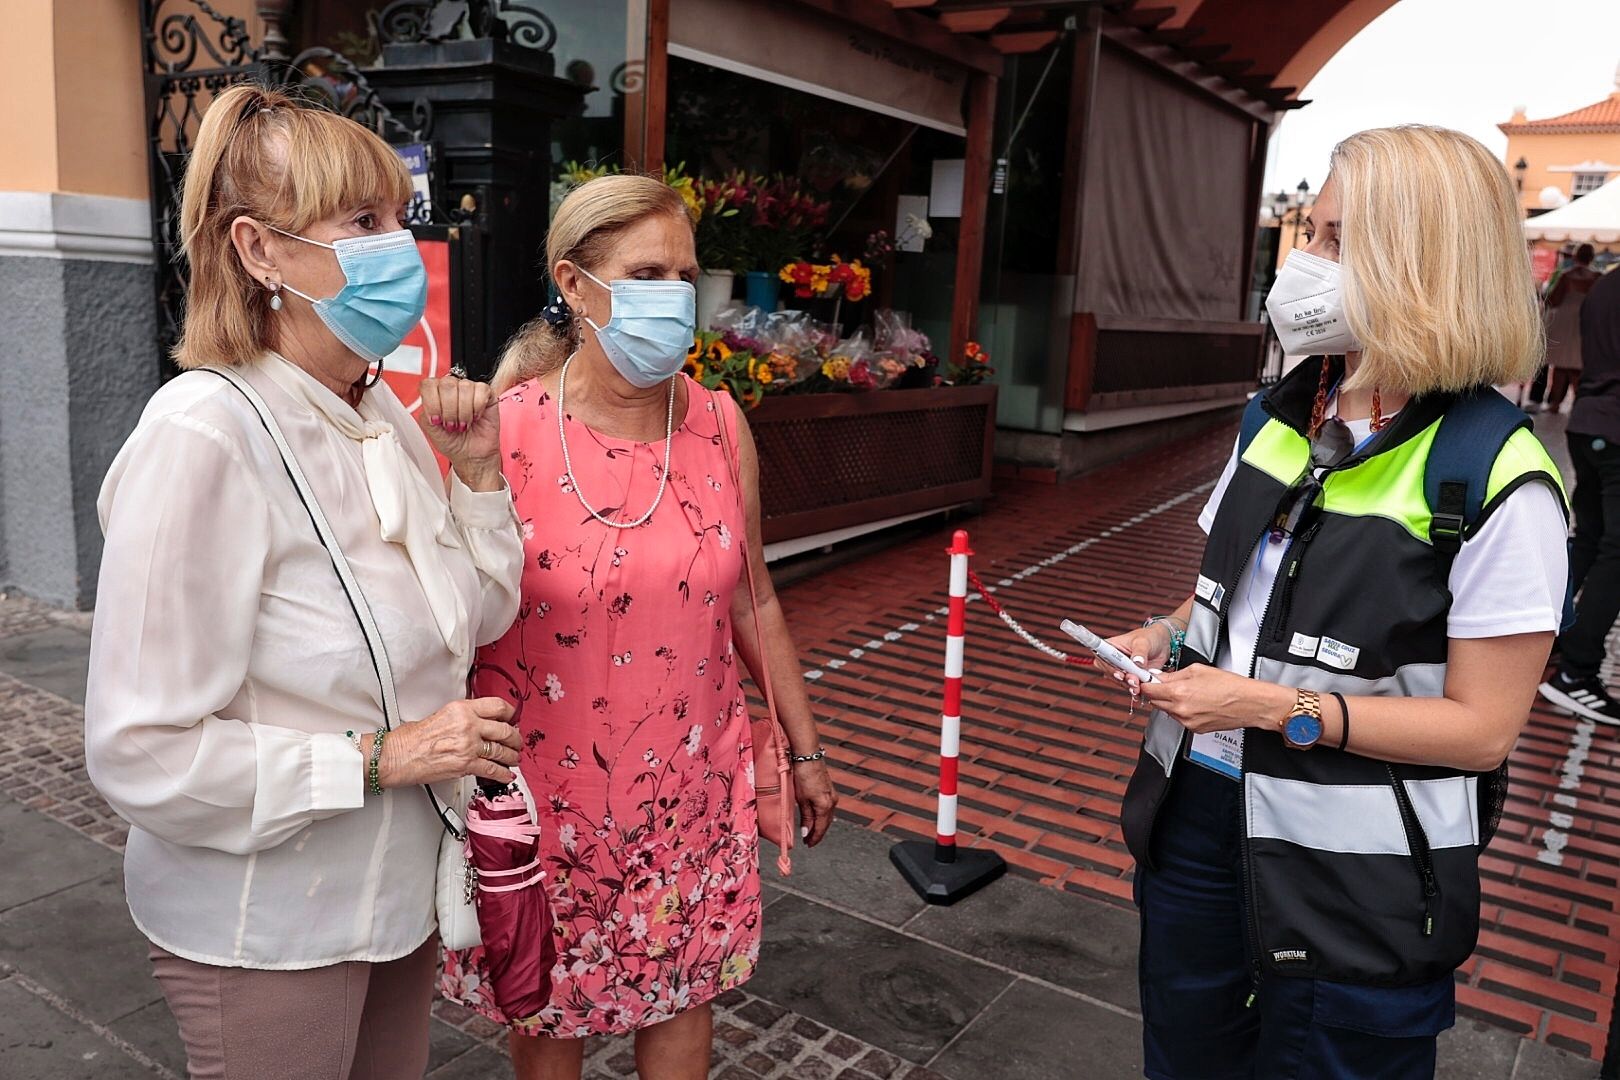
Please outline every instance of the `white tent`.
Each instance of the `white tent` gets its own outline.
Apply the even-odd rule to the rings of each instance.
[[[1527,219],[1523,224],[1527,239],[1560,242],[1610,244],[1620,241],[1620,178],[1615,178],[1589,194],[1551,212]]]

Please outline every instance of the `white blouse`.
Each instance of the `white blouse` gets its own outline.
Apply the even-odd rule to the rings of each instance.
[[[135,923],[157,946],[194,961],[232,967],[296,970],[347,961],[388,961],[417,949],[435,929],[434,886],[441,824],[420,786],[365,795],[363,757],[346,736],[382,727],[381,693],[362,632],[272,440],[243,396],[215,374],[192,371],[160,388],[109,471],[97,505],[106,540],[95,615],[86,706],[86,761],[94,784],[131,826],[125,858],[126,894]],[[425,585],[404,544],[386,540],[368,482],[362,444],[323,414],[344,404],[311,376],[279,357],[268,356],[239,370],[267,401],[315,491],[387,640],[403,721],[419,720],[466,694],[469,655],[454,655],[428,596],[451,589],[466,620],[470,647],[497,639],[515,619],[523,544],[509,491],[474,493],[452,475],[433,579]],[[373,432],[389,426],[440,500],[444,489],[428,442],[385,383],[367,391],[358,412]]]

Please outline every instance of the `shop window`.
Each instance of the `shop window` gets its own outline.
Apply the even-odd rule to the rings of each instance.
[[[775,276],[785,263],[796,259],[862,261],[872,272],[870,299],[837,307],[836,317],[845,333],[854,333],[882,309],[901,311],[941,354],[948,346],[960,211],[934,203],[936,175],[966,154],[964,137],[838,99],[671,54],[669,65],[666,161],[693,176],[720,178],[736,172],[788,183],[825,208],[823,228],[799,237],[802,249],[787,250],[760,228],[746,245],[746,268]],[[745,295],[744,265],[739,262],[735,295]],[[781,302],[796,307],[799,301],[783,288]]]
[[[1050,432],[1061,431],[1066,370],[1062,350],[1065,283],[1073,289],[1067,268],[1059,266],[1064,176],[1074,44],[1062,40],[1044,52],[1009,56],[998,93],[996,130],[992,141],[996,181],[989,201],[978,335],[995,361],[999,386],[998,421],[1003,427]]]

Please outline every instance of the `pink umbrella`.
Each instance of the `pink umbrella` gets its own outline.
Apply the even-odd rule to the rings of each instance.
[[[484,965],[493,1001],[511,1022],[536,1017],[549,1000],[551,973],[557,956],[552,930],[552,919],[538,848],[540,830],[532,799],[520,773],[513,786],[491,795],[482,782],[468,809],[466,821],[468,853],[477,874],[476,904],[484,954]]]

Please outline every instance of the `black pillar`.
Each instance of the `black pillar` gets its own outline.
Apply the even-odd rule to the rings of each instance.
[[[545,305],[543,244],[548,223],[551,170],[551,121],[580,112],[585,88],[554,75],[554,55],[501,40],[479,39],[384,45],[381,65],[364,73],[382,101],[399,118],[420,117],[425,108],[431,115],[423,137],[435,147],[437,173],[443,178],[433,219],[456,218],[459,210],[472,204],[470,227],[480,234],[469,239],[460,296],[481,297],[480,310],[452,310],[452,318],[464,322],[457,338],[465,344],[468,371],[487,373],[510,334]]]

